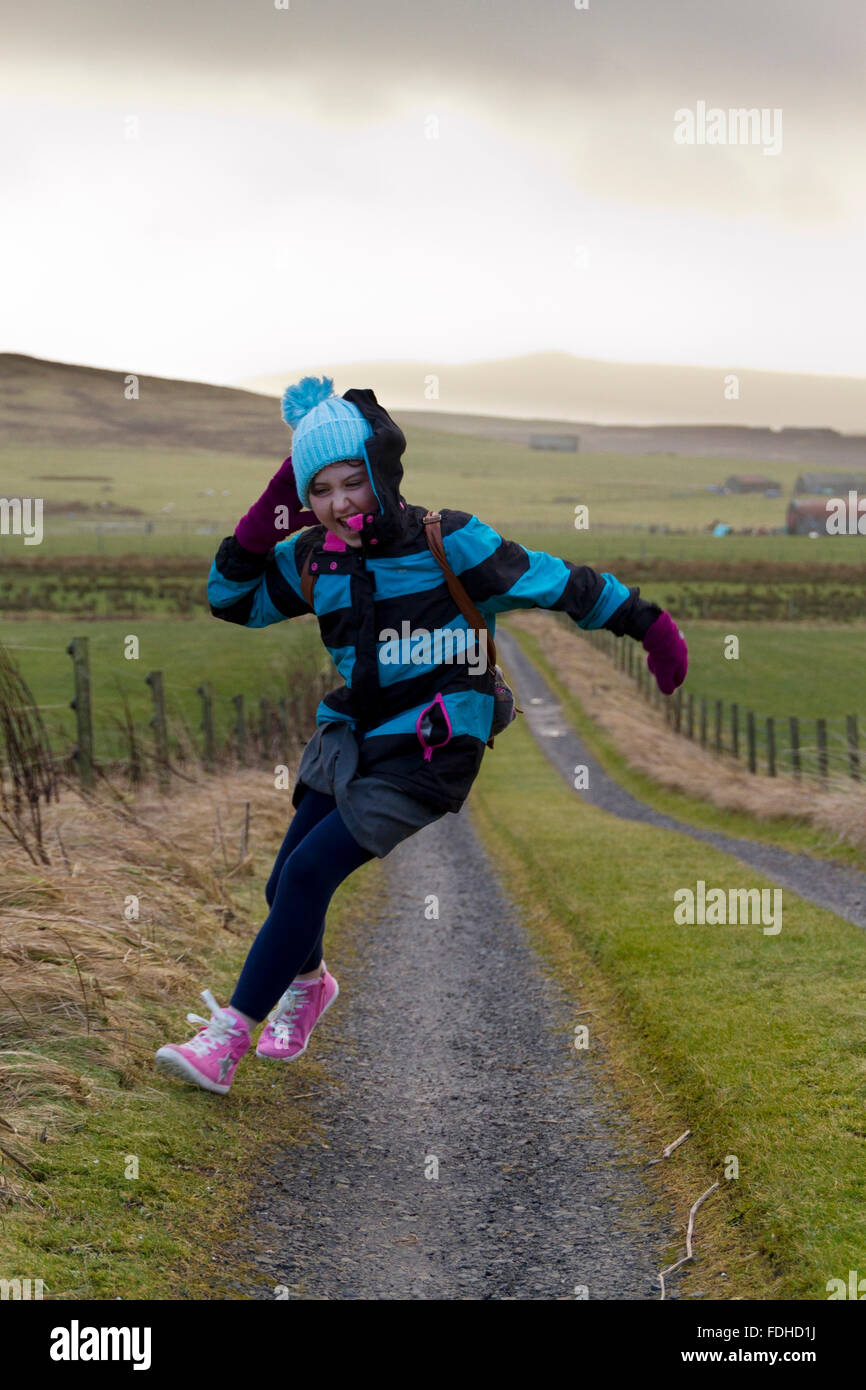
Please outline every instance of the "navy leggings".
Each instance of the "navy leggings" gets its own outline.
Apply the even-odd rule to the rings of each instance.
[[[295,812],[264,892],[270,911],[249,952],[229,1005],[261,1022],[298,974],[314,971],[321,962],[326,910],[334,891],[348,875],[375,855],[358,844],[346,827],[333,797],[308,788]]]

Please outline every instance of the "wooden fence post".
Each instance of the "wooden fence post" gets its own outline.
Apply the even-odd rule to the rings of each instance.
[[[694,696],[693,692],[689,692],[687,699],[687,735],[689,739],[694,739]]]
[[[214,772],[215,762],[215,742],[213,716],[213,701],[212,686],[210,682],[206,681],[197,687],[197,692],[202,700],[202,721],[201,726],[204,736],[204,755],[203,760],[206,771]]]
[[[259,702],[260,714],[260,731],[261,757],[265,760],[269,755],[271,739],[271,701],[266,697],[261,697]]]
[[[287,756],[289,749],[289,723],[288,702],[287,697],[281,696],[279,699],[279,705],[281,721],[281,733],[282,751],[283,755]]]
[[[757,770],[756,757],[756,743],[755,720],[754,712],[748,709],[746,718],[747,720],[747,745],[748,767],[750,772],[754,774]]]
[[[242,693],[232,697],[232,701],[235,707],[237,716],[234,731],[236,736],[238,759],[241,765],[246,765],[246,732],[244,712],[244,697]]]
[[[801,775],[800,744],[799,735],[799,721],[797,717],[790,717],[789,722],[790,732],[792,763],[792,769],[796,778],[799,779]]]
[[[708,732],[708,710],[706,697],[702,697],[700,703],[700,741],[702,748],[706,748]]]
[[[682,687],[678,687],[674,695],[674,727],[676,732],[680,734],[681,728],[682,706]]]
[[[76,712],[77,746],[73,754],[82,785],[91,789],[94,784],[93,755],[93,733],[91,699],[91,685],[89,663],[89,637],[73,637],[65,650],[73,659],[75,694],[69,705]]]
[[[737,703],[732,703],[731,708],[732,753],[735,758],[739,759],[739,709]]]
[[[159,789],[164,793],[170,789],[170,772],[168,764],[168,746],[163,683],[163,675],[161,671],[154,671],[147,674],[144,681],[151,686],[154,704],[154,714],[149,723],[154,730]]]
[[[722,749],[723,706],[722,700],[716,700],[715,705],[715,752],[720,753]]]
[[[828,770],[826,720],[820,717],[816,722],[816,735],[818,758],[818,771],[821,781],[826,781]]]
[[[768,775],[775,778],[776,772],[775,741],[774,722],[774,717],[767,717],[766,722],[767,755],[768,765]]]
[[[300,743],[302,727],[302,697],[297,694],[291,696],[289,700],[289,732],[290,748],[297,749]]]
[[[851,778],[856,781],[860,781],[860,768],[858,742],[858,721],[856,715],[849,715],[846,719],[846,729],[849,769]]]

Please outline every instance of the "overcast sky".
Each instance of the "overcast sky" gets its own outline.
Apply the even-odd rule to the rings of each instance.
[[[4,0],[0,68],[3,294],[1,349],[103,367],[227,384],[316,362],[382,358],[463,361],[552,349],[614,360],[864,374],[866,9],[860,0],[727,0],[591,0],[583,11],[570,0],[291,0],[287,10],[261,0],[14,1]],[[676,144],[674,112],[707,107],[781,110],[780,152],[764,154],[765,144]]]

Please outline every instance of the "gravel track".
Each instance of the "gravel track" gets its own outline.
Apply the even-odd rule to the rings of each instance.
[[[465,809],[418,831],[383,860],[388,895],[375,919],[359,921],[351,968],[333,966],[342,983],[340,996],[314,1033],[309,1047],[330,1077],[315,1087],[312,1116],[325,1138],[271,1157],[257,1176],[244,1230],[233,1250],[261,1268],[261,1280],[230,1286],[243,1299],[272,1299],[279,1284],[295,1299],[564,1299],[583,1284],[590,1299],[647,1300],[660,1297],[657,1276],[672,1242],[680,1241],[683,1216],[660,1200],[626,1120],[607,1094],[601,1057],[573,1047],[575,1008],[529,944],[519,913],[505,900]],[[439,920],[424,919],[426,894],[439,897]],[[432,1155],[438,1162],[438,1178],[424,1176]],[[667,1297],[676,1298],[679,1273],[668,1282]]]
[[[643,1300],[659,1298],[657,1274],[680,1235],[683,1218],[660,1199],[633,1132],[606,1085],[602,1056],[573,1048],[575,1007],[530,945],[519,912],[504,894],[464,807],[403,841],[382,863],[387,891],[374,920],[359,920],[346,968],[329,961],[341,978],[341,996],[314,1033],[309,1049],[329,1075],[312,1096],[312,1119],[327,1139],[272,1153],[253,1181],[250,1202],[232,1251],[260,1268],[261,1278],[228,1284],[236,1297],[270,1301],[281,1284],[293,1299],[566,1299],[585,1285],[590,1299]],[[691,826],[643,805],[609,778],[571,729],[546,683],[507,632],[499,631],[496,641],[517,685],[530,730],[570,787],[577,762],[588,766],[590,789],[576,794],[620,816],[679,831],[722,848],[810,900],[866,927],[866,875],[803,855]],[[438,921],[423,915],[428,894],[439,896]],[[667,1297],[677,1299],[679,1274],[668,1281]]]

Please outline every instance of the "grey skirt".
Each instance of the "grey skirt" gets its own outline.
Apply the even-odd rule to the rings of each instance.
[[[345,721],[334,721],[318,727],[305,747],[299,766],[292,800],[295,807],[304,794],[301,785],[333,796],[343,820],[354,839],[379,858],[383,858],[401,841],[447,813],[415,799],[381,777],[357,775],[359,747],[351,727]]]

